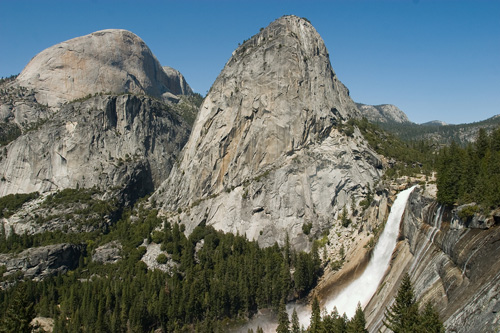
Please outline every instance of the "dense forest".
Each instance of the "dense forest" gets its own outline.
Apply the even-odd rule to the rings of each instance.
[[[389,160],[389,167],[384,175],[386,179],[407,175],[412,176],[418,174],[430,175],[432,171],[436,171],[436,179],[438,191],[437,198],[439,202],[449,206],[475,202],[487,210],[500,206],[500,149],[500,127],[489,132],[484,128],[480,128],[474,143],[464,144],[460,142],[453,141],[449,144],[441,147],[428,140],[417,140],[405,141],[401,137],[388,133],[376,124],[369,123],[365,118],[361,120],[352,120],[345,125],[346,130],[351,134],[354,126],[358,127],[365,138],[374,149]]]
[[[182,221],[174,221],[158,215],[158,211],[144,200],[139,201],[133,209],[118,208],[115,202],[98,200],[96,189],[67,189],[48,196],[40,207],[56,211],[68,207],[80,207],[75,213],[57,217],[63,223],[88,228],[88,232],[70,232],[66,229],[44,232],[33,235],[20,235],[0,229],[0,252],[18,252],[27,248],[65,242],[85,245],[86,249],[76,270],[39,281],[22,281],[21,275],[2,277],[4,281],[18,283],[0,293],[1,331],[22,331],[30,326],[28,319],[37,316],[55,318],[54,332],[90,332],[103,331],[118,332],[155,330],[211,332],[224,331],[250,318],[263,308],[270,308],[278,314],[280,332],[301,332],[296,313],[289,318],[284,307],[287,302],[306,297],[322,273],[322,265],[318,252],[319,242],[314,241],[311,253],[297,252],[287,243],[282,247],[276,245],[264,248],[240,235],[220,232],[201,224],[186,238]],[[487,133],[484,129],[480,131],[474,144],[463,147],[455,143],[440,149],[426,141],[405,142],[363,119],[344,123],[340,129],[351,136],[357,127],[374,149],[386,157],[391,167],[385,176],[392,178],[404,175],[427,174],[437,170],[438,201],[448,205],[475,202],[486,208],[500,206],[500,129]],[[309,332],[364,332],[364,315],[360,307],[351,321],[336,311],[322,314],[315,299]],[[117,240],[122,246],[121,261],[106,264],[92,261],[92,254],[97,247]],[[4,196],[0,201],[0,217],[9,217],[26,202],[40,198],[38,193]],[[159,264],[168,264],[166,270],[149,269],[142,260],[147,244],[161,244],[162,253],[156,259]],[[435,311],[426,305],[421,314],[415,315],[421,325],[436,316]],[[398,308],[391,308],[386,318],[387,327],[397,325]],[[54,217],[39,215],[39,223]],[[104,220],[113,221],[109,224],[97,223]]]
[[[33,308],[31,313],[55,319],[54,332],[147,331],[158,328],[168,331],[196,330],[205,332],[224,331],[230,323],[234,324],[250,317],[260,308],[269,308],[277,310],[281,302],[305,296],[315,284],[322,271],[316,242],[311,253],[297,252],[289,247],[288,241],[283,248],[276,245],[261,249],[256,242],[247,240],[244,236],[216,231],[211,227],[200,225],[187,238],[183,232],[183,224],[158,217],[156,210],[145,208],[142,202],[134,210],[124,212],[122,218],[105,234],[87,234],[87,255],[82,256],[76,270],[38,282],[26,281],[0,293],[0,310],[3,315],[1,327],[11,327],[20,313],[14,309],[20,306]],[[97,246],[117,239],[122,245],[122,259],[114,264],[93,263],[90,255]],[[159,263],[169,262],[168,271],[150,270],[141,259],[146,252],[145,244],[153,242],[160,244],[164,252],[156,258]],[[22,236],[4,236],[9,244],[9,238]],[[57,232],[64,239],[69,236]]]
[[[488,210],[500,205],[500,161],[500,127],[488,134],[485,129],[480,129],[477,138],[473,144],[469,144],[463,148],[453,141],[450,146],[442,148],[438,153],[437,166],[437,183],[438,189],[437,198],[439,202],[451,206],[455,204],[462,204],[474,202]]]

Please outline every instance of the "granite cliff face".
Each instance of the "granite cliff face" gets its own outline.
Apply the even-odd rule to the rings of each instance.
[[[500,304],[497,299],[500,292],[500,263],[497,259],[500,254],[500,213],[494,212],[492,216],[487,217],[477,215],[465,221],[461,220],[456,213],[437,204],[433,199],[422,196],[421,191],[415,191],[408,202],[401,226],[399,243],[394,254],[390,269],[376,294],[369,303],[365,310],[370,331],[376,331],[382,327],[383,311],[390,305],[399,286],[399,281],[404,272],[409,272],[415,288],[416,297],[422,304],[429,300],[435,305],[446,327],[448,332],[494,332],[500,321]]]
[[[188,125],[168,105],[149,98],[126,94],[118,96],[114,95],[96,96],[83,101],[67,104],[54,116],[37,127],[27,132],[5,147],[0,163],[1,176],[0,196],[16,193],[42,192],[66,188],[87,187],[96,186],[103,190],[119,186],[137,198],[154,190],[168,175],[177,155],[187,139],[190,131]]]
[[[166,74],[168,79],[167,82],[167,87],[169,87],[169,90],[176,95],[189,95],[193,94],[193,92],[182,74],[177,70],[171,67],[167,66],[163,66],[162,68]]]
[[[166,101],[172,98],[176,99],[175,95],[192,92],[185,82],[182,76],[169,69],[165,71],[142,39],[129,31],[116,29],[110,29],[95,32],[91,34],[69,40],[53,46],[41,52],[33,58],[16,79],[16,84],[23,87],[34,90],[38,103],[53,107],[88,95],[103,92],[119,93],[126,92],[149,95]]]
[[[0,254],[0,267],[4,269],[3,276],[4,280],[0,284],[0,289],[6,289],[10,284],[8,280],[9,276],[14,276],[17,272],[22,272],[23,277],[29,279],[41,280],[49,276],[66,273],[69,270],[75,269],[78,265],[79,258],[85,251],[85,245],[61,244],[52,245],[28,249],[18,254]]]
[[[4,147],[0,153],[0,197],[11,193],[42,192],[68,188],[97,186],[101,189],[121,188],[127,202],[132,202],[139,197],[152,192],[168,175],[173,164],[190,133],[190,124],[183,118],[192,117],[193,109],[197,108],[189,98],[193,93],[181,73],[170,67],[162,67],[149,49],[141,39],[132,33],[124,30],[103,30],[55,45],[35,56],[15,80],[3,83],[0,104],[0,133]]]
[[[179,165],[174,168],[169,178],[153,196],[153,200],[161,204],[164,212],[171,215],[179,214],[188,232],[200,223],[207,223],[221,230],[244,233],[251,239],[258,239],[261,245],[272,245],[276,240],[282,241],[287,231],[296,247],[308,248],[308,237],[302,233],[302,224],[313,222],[313,232],[319,232],[328,226],[342,207],[352,201],[351,195],[356,202],[363,198],[380,174],[381,163],[377,155],[369,149],[357,129],[347,135],[342,129],[342,124],[353,117],[359,117],[359,113],[346,88],[337,78],[331,66],[328,53],[322,39],[308,21],[294,16],[285,16],[273,22],[259,33],[243,43],[233,54],[213,85],[201,108]]]

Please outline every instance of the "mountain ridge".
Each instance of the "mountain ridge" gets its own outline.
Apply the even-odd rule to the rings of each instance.
[[[141,38],[127,30],[119,29],[105,29],[83,36],[74,38],[47,48],[35,56],[26,66],[14,82],[20,86],[35,90],[37,101],[41,104],[48,105],[52,107],[60,106],[62,103],[84,97],[90,94],[110,92],[115,93],[129,92],[139,94],[146,94],[163,100],[176,99],[175,95],[186,93],[190,94],[192,91],[181,77],[176,77],[176,73],[171,70],[167,73]]]
[[[290,233],[292,243],[302,248],[311,246],[302,230],[302,224],[314,221],[314,230],[318,233],[332,223],[330,216],[334,215],[355,196],[360,202],[380,173],[381,162],[376,153],[369,148],[358,132],[347,135],[341,131],[341,124],[353,117],[359,118],[360,114],[344,85],[337,78],[330,64],[328,52],[320,36],[308,21],[294,16],[285,16],[275,21],[242,44],[233,54],[211,88],[202,105],[189,140],[184,149],[182,159],[152,198],[169,215],[177,216],[186,223],[186,231],[191,232],[200,222],[225,231],[244,233],[251,239],[258,239],[261,245],[270,246],[277,240],[282,243],[286,232]],[[286,214],[279,213],[284,209]]]
[[[6,82],[8,93],[2,96],[0,107],[3,124],[19,126],[19,136],[2,145],[0,153],[0,194],[13,194],[2,198],[1,235],[6,241],[2,249],[12,252],[0,256],[1,286],[11,287],[24,276],[36,279],[75,269],[71,276],[48,281],[71,291],[49,300],[52,315],[42,303],[37,305],[64,326],[106,325],[141,331],[159,327],[196,329],[205,324],[208,331],[216,331],[214,322],[251,317],[263,305],[276,307],[281,299],[290,301],[304,297],[317,278],[299,279],[326,271],[321,281],[325,291],[355,277],[367,262],[397,192],[414,183],[421,183],[421,194],[436,195],[434,175],[384,177],[394,168],[397,158],[377,154],[374,149],[382,131],[372,131],[370,145],[363,129],[368,123],[333,70],[325,44],[308,19],[284,15],[236,48],[199,108],[193,107],[189,85],[177,70],[161,67],[180,94],[161,93],[165,83],[149,91],[138,86],[121,92],[96,92],[68,101],[55,94],[50,105],[42,104],[44,90]],[[430,258],[442,258],[450,246],[431,247],[433,242],[446,242],[445,235],[466,236],[456,251],[460,255],[455,267],[438,264],[418,269],[431,272],[435,266],[466,282],[472,268],[489,262],[481,259],[488,251],[478,252],[470,240],[477,231],[461,232],[473,228],[461,219],[435,227],[437,205],[432,198],[422,199],[418,193],[411,200],[423,200],[405,213],[416,215],[402,224],[404,253],[390,269],[388,283],[381,285],[377,296],[388,305],[404,265],[413,265],[406,249],[416,243],[426,254],[428,249],[444,252]],[[95,318],[85,315],[80,303],[62,297],[79,294],[85,288],[91,294],[118,299],[126,293],[132,302],[115,302],[107,317],[95,303]],[[54,249],[78,246],[72,266],[59,259],[65,252],[57,250],[47,259],[23,266],[33,251],[22,252],[14,261],[15,251],[31,247],[44,258]],[[372,106],[380,116],[404,119],[402,111],[389,105]],[[260,282],[270,282],[253,304],[246,304]],[[422,171],[423,167],[410,158],[404,167]],[[382,320],[384,307],[379,306],[379,313],[370,312],[371,320]],[[240,254],[245,246],[253,252],[249,257],[230,257],[235,253]],[[139,40],[129,35],[131,45],[148,50]],[[428,276],[439,282],[437,275],[423,275],[417,286],[421,288]],[[15,197],[21,192],[42,191],[44,193]],[[491,306],[487,317],[496,317],[497,306]],[[267,260],[248,270],[257,258]],[[431,213],[420,214],[425,205],[430,205]],[[440,288],[441,296],[449,295],[447,288]],[[311,251],[293,255],[294,249]],[[98,38],[114,32],[97,32]],[[199,110],[192,128],[190,121],[194,115]],[[443,274],[445,283],[456,285]],[[215,307],[223,305],[229,313]],[[403,155],[411,152],[402,146]],[[130,314],[126,319],[118,313]],[[498,213],[492,223],[498,223]]]

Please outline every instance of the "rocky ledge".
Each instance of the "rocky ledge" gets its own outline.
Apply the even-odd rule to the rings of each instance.
[[[16,279],[23,278],[38,280],[60,273],[64,273],[77,267],[81,256],[85,250],[85,245],[63,244],[50,245],[41,247],[27,249],[17,254],[0,254],[0,267],[3,267],[3,272],[2,281],[0,287],[4,288]]]
[[[456,213],[436,203],[433,199],[422,196],[421,191],[417,190],[410,196],[401,225],[400,238],[389,269],[379,290],[365,309],[367,320],[370,330],[375,331],[382,327],[382,320],[386,307],[390,305],[399,286],[399,281],[404,272],[409,272],[414,286],[417,299],[423,304],[428,301],[435,305],[446,327],[448,332],[474,332],[480,327],[483,332],[493,332],[500,322],[500,305],[498,298],[500,291],[500,245],[500,226],[496,215],[486,221],[493,221],[488,227],[484,223],[477,226],[469,222],[483,220],[482,216],[472,216],[468,220],[461,220]]]

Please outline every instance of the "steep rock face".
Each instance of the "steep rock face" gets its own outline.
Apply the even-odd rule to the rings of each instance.
[[[193,92],[182,74],[177,70],[171,67],[167,66],[162,67],[168,78],[168,86],[171,92],[177,95],[189,95],[193,94]]]
[[[357,130],[349,136],[341,131],[341,123],[360,114],[346,89],[333,72],[325,45],[319,35],[309,22],[294,16],[285,16],[273,22],[259,33],[243,43],[233,54],[213,85],[202,106],[179,166],[174,168],[170,177],[155,194],[153,199],[162,204],[163,210],[172,214],[183,211],[180,217],[189,233],[197,224],[204,222],[226,231],[246,233],[249,238],[258,239],[262,245],[271,245],[277,240],[283,240],[286,230],[295,245],[303,248],[308,246],[307,236],[301,232],[303,222],[314,222],[313,231],[318,232],[329,225],[337,212],[353,197],[360,201],[379,174],[380,161],[375,153],[368,148]]]
[[[24,277],[30,279],[36,277],[37,281],[49,276],[67,272],[68,270],[75,269],[78,265],[79,259],[85,249],[83,245],[65,244],[52,245],[28,249],[18,254],[0,254],[0,265],[5,266],[5,271],[3,279],[20,271]],[[4,281],[0,286],[4,289],[7,285]]]
[[[42,192],[65,188],[88,187],[96,186],[102,189],[121,187],[128,201],[149,193],[167,177],[174,162],[189,135],[189,126],[168,105],[148,98],[131,95],[104,95],[90,98],[84,101],[67,104],[54,116],[38,127],[34,128],[7,145],[0,161],[0,196],[16,193]]]
[[[409,272],[413,282],[417,299],[423,304],[430,300],[436,307],[449,332],[472,332],[481,327],[480,331],[489,332],[499,325],[500,317],[498,297],[500,293],[500,263],[497,259],[500,254],[500,217],[490,217],[496,223],[490,223],[491,228],[472,228],[470,224],[459,221],[456,216],[430,199],[423,197],[417,190],[410,197],[401,225],[401,240],[398,245],[390,268],[378,292],[372,299],[365,310],[370,331],[377,331],[382,325],[383,314],[386,307],[390,305],[399,286],[399,280],[404,272]]]
[[[4,129],[0,134],[0,145],[9,142],[24,131],[28,130],[33,127],[49,118],[52,112],[48,112],[47,106],[42,105],[37,102],[34,91],[23,87],[16,87],[11,84],[4,84],[0,86],[0,129]]]
[[[100,92],[109,92],[113,93],[130,92],[138,94],[145,94],[166,100],[181,92],[191,93],[190,89],[185,82],[171,72],[167,74],[142,39],[129,31],[116,29],[101,30],[85,36],[75,38],[50,47],[35,56],[16,79],[16,84],[35,91],[37,101],[42,104],[50,106],[58,106],[62,103]]]
[[[410,121],[407,117],[405,113],[397,107],[393,105],[388,104],[378,105],[367,105],[359,103],[356,104],[362,115],[367,118],[370,122],[377,123],[410,123]]]

